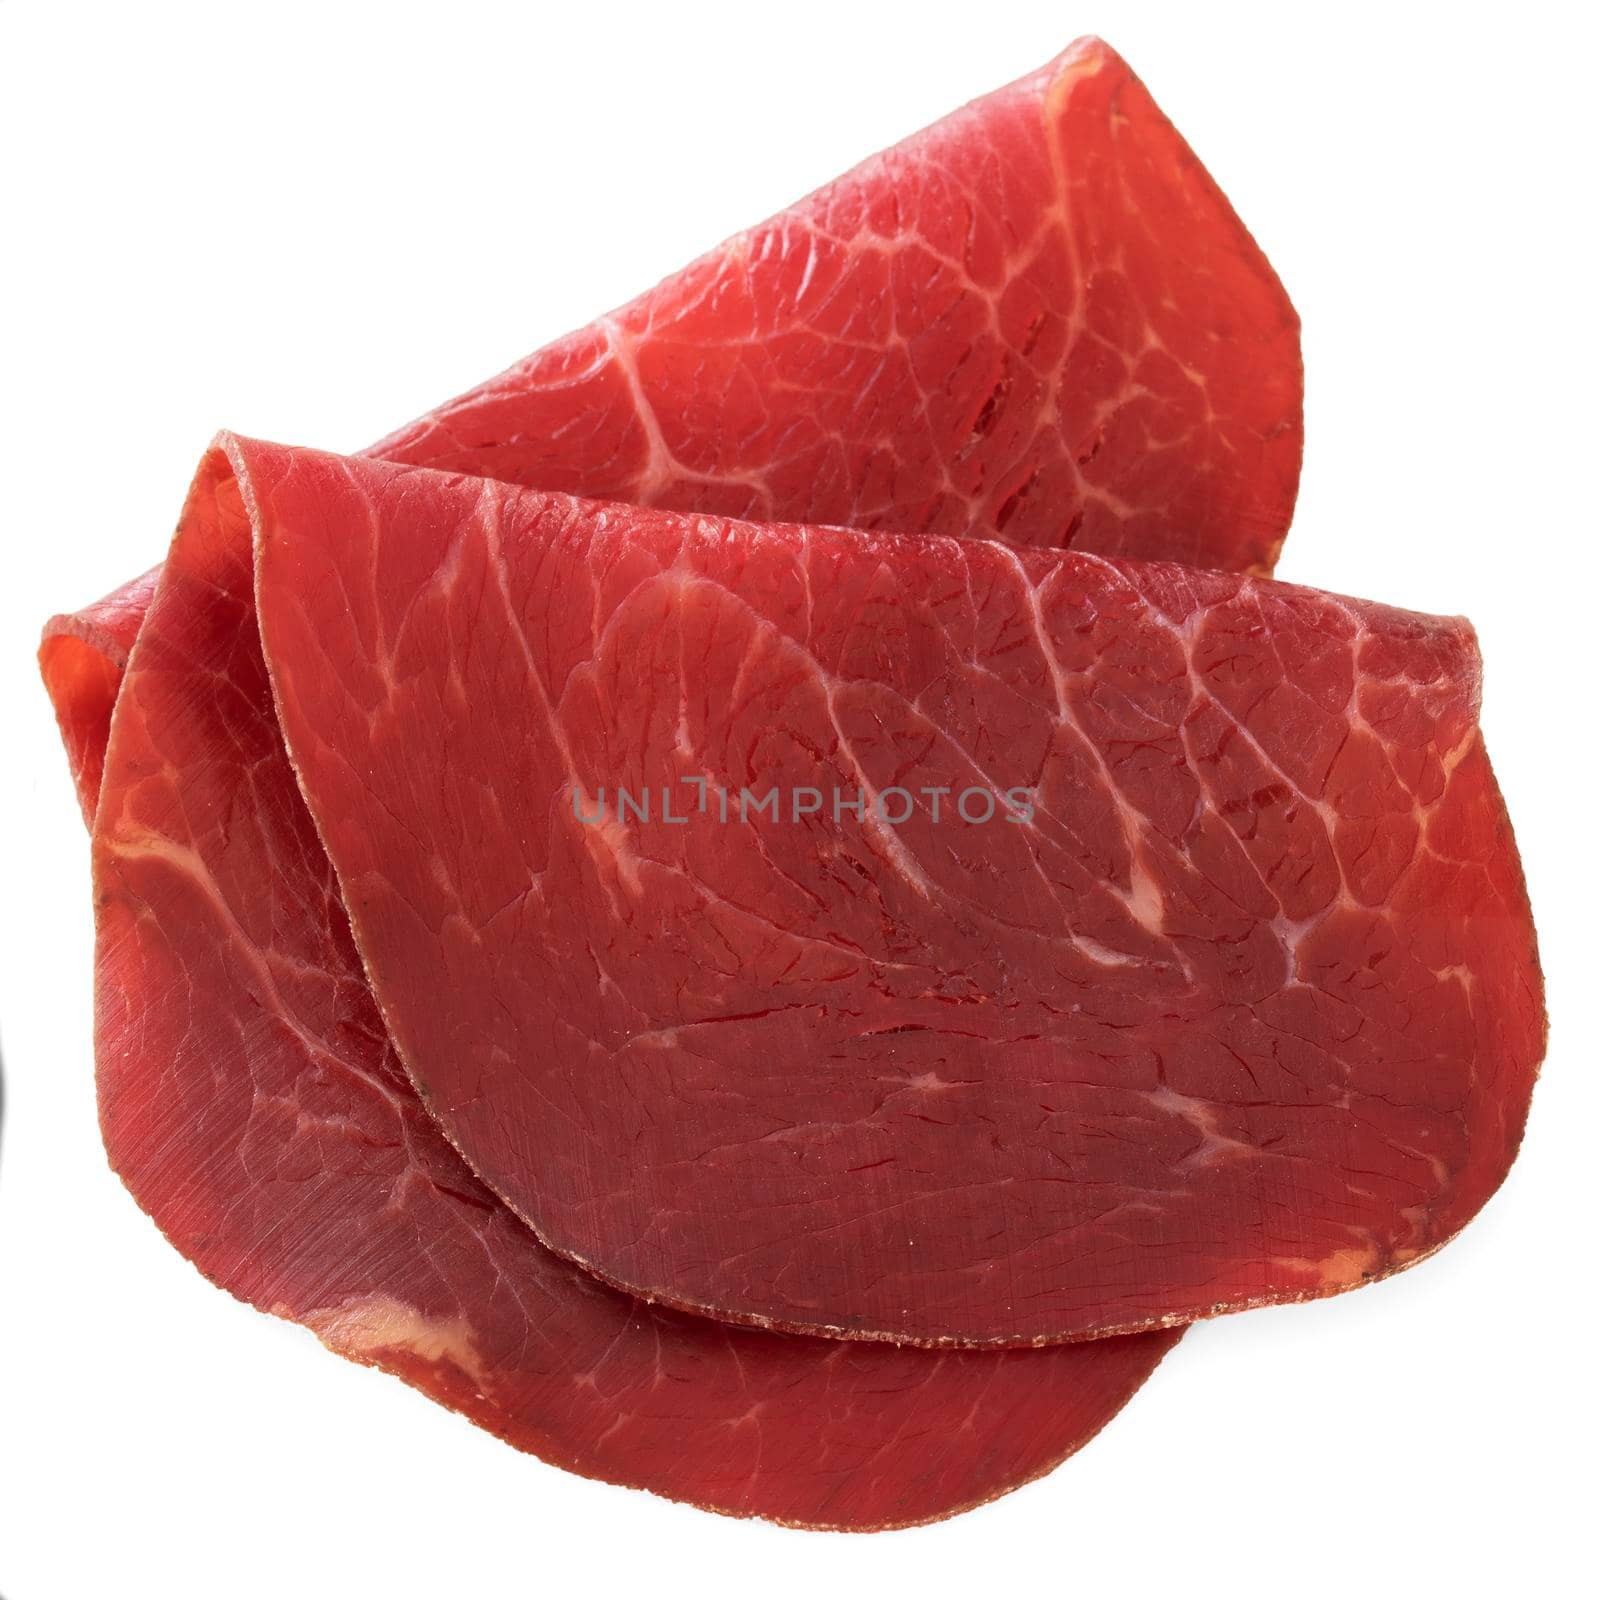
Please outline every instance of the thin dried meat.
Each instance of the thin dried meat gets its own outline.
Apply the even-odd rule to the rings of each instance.
[[[795,520],[1073,548],[1229,570],[1271,572],[1292,512],[1301,461],[1302,391],[1298,320],[1276,276],[1216,185],[1122,59],[1100,41],[1086,38],[1038,73],[974,103],[702,259],[640,299],[375,446],[384,458],[601,498],[762,520]]]
[[[1515,1154],[1544,1037],[1535,943],[1516,850],[1477,726],[1480,663],[1470,626],[1248,577],[1004,546],[745,523],[588,502],[379,463],[251,455],[248,488],[260,542],[258,617],[286,741],[333,865],[389,1033],[432,1112],[475,1170],[556,1250],[642,1297],[757,1325],[928,1343],[1015,1344],[1116,1334],[1351,1288],[1424,1257],[1457,1233],[1498,1186]]]
[[[1276,276],[1219,189],[1122,59],[1100,40],[1083,39],[1039,72],[977,101],[699,260],[625,308],[564,339],[371,447],[383,458],[610,499],[741,516],[1001,538],[1245,571],[1270,572],[1293,513],[1303,441],[1299,321]],[[52,622],[41,659],[87,810],[99,775],[81,754],[102,744],[129,641],[119,628],[96,664],[84,654],[85,613]],[[95,607],[139,616],[150,597],[149,575]]]
[[[1177,1335],[1168,1334],[1001,1355],[859,1346],[729,1327],[620,1295],[551,1253],[475,1179],[421,1106],[396,1059],[351,944],[339,894],[285,757],[252,618],[250,533],[228,458],[216,450],[203,465],[132,659],[114,725],[95,830],[98,1085],[103,1133],[113,1166],[173,1243],[213,1281],[256,1306],[307,1325],[338,1353],[388,1370],[508,1441],[568,1469],[736,1514],[845,1529],[897,1526],[946,1516],[1036,1478],[1088,1439],[1127,1401]],[[268,469],[328,471],[330,459],[239,445]]]
[[[960,112],[696,264],[648,295],[373,448],[396,458],[676,506],[1139,551],[1267,569],[1292,511],[1301,448],[1298,324],[1280,285],[1222,196],[1119,57],[1085,40],[1045,70]],[[192,763],[181,784],[228,817],[186,803],[144,838],[177,842],[176,856],[119,864],[132,903],[148,888],[174,946],[120,968],[140,1005],[186,961],[215,986],[196,1018],[167,1017],[175,1055],[101,1053],[101,1093],[112,1160],[178,1246],[234,1293],[317,1327],[335,1349],[385,1366],[521,1445],[570,1467],[734,1510],[859,1527],[938,1516],[1022,1482],[1083,1442],[1142,1380],[1171,1338],[1106,1341],[1074,1359],[948,1358],[775,1342],[634,1305],[551,1260],[465,1170],[414,1103],[355,970],[336,901],[246,693],[228,700],[226,727],[158,694],[123,712],[129,758],[117,804],[160,794],[139,760]],[[99,605],[50,625],[41,657],[87,817],[94,813],[113,706],[157,576],[154,572]],[[178,573],[150,658],[202,627],[216,681],[257,684],[253,625]],[[205,919],[178,930],[184,872],[236,890],[183,913],[238,914],[239,970],[225,974],[197,948]],[[705,1461],[668,1460],[670,1440],[720,1439],[724,1424],[742,1441],[720,1478]],[[669,1374],[677,1405],[622,1414],[643,1373]],[[614,1345],[606,1381],[563,1410],[553,1396]],[[290,1014],[314,1019],[296,1045],[265,1021],[292,971]],[[943,1448],[940,1430],[970,1402],[960,1442]],[[250,773],[229,765],[228,744],[260,751]],[[144,682],[182,696],[182,681],[153,669]],[[124,1026],[107,998],[102,1042]],[[342,1142],[339,1130],[389,1129]],[[675,1352],[650,1368],[648,1347]]]

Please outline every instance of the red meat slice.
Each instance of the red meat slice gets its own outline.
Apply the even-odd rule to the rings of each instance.
[[[967,107],[710,254],[636,301],[372,447],[383,457],[547,488],[689,510],[917,532],[986,535],[1235,570],[1270,571],[1289,523],[1298,481],[1302,436],[1299,322],[1274,273],[1210,177],[1122,59],[1099,40],[1082,39],[1046,68]],[[103,734],[130,640],[120,636],[96,669],[80,649],[48,647],[43,664],[87,809],[99,777],[82,752]],[[150,592],[144,579],[106,603],[141,614]],[[50,638],[74,635],[80,620],[61,618]]]
[[[1057,538],[1254,566],[1270,565],[1292,509],[1301,443],[1297,320],[1272,273],[1214,185],[1120,59],[1096,41],[1081,41],[1050,68],[955,115],[600,323],[375,448],[392,454],[674,504],[952,531],[968,516],[1014,540]],[[394,1176],[330,1169],[292,1194],[281,1182],[246,1191],[244,1177],[310,1161],[302,1124],[250,1122],[240,1105],[247,1084],[322,1095],[340,1057],[267,1053],[238,1026],[261,1002],[249,973],[221,990],[171,1063],[152,1050],[102,1055],[101,1084],[113,1161],[180,1247],[234,1293],[313,1322],[348,1353],[366,1354],[522,1445],[582,1470],[762,1514],[862,1524],[937,1515],[1020,1482],[1084,1440],[1138,1383],[1165,1346],[1149,1340],[1107,1342],[1093,1364],[992,1368],[899,1356],[879,1366],[829,1352],[827,1371],[862,1372],[857,1389],[796,1378],[789,1414],[817,1424],[796,1446],[815,1460],[772,1458],[746,1489],[725,1493],[701,1466],[666,1462],[660,1438],[607,1435],[581,1405],[557,1428],[542,1375],[578,1373],[626,1312],[638,1344],[620,1341],[615,1373],[658,1331],[654,1317],[551,1267],[503,1215],[493,1224],[525,1254],[492,1298],[459,1251],[443,1253],[435,1284],[423,1238],[462,1238],[467,1211],[418,1211],[409,1244],[374,1219],[372,1194]],[[40,655],[87,816],[95,809],[111,712],[155,574],[84,612],[52,622]],[[382,1082],[375,1021],[357,993],[334,903],[297,881],[312,857],[265,755],[256,774],[218,773],[244,908],[252,838],[285,875],[263,902],[303,904],[336,949],[311,951],[302,980],[323,961],[350,1017],[337,1037]],[[380,1311],[410,1305],[455,1323],[453,1303],[481,1305],[490,1366],[515,1349],[495,1396],[463,1400],[453,1364],[374,1337]],[[724,1331],[668,1318],[690,1350],[699,1400],[659,1414],[669,1433],[737,1404]],[[910,1434],[900,1460],[884,1439],[917,1406],[942,1424],[961,1409],[961,1384],[986,1394],[964,1448],[917,1469],[929,1436]],[[168,699],[157,735],[130,704],[126,749],[146,738],[213,763],[242,729],[195,725]],[[390,1082],[413,1162],[442,1162],[444,1193],[486,1197]],[[785,1361],[815,1374],[825,1365],[807,1341],[738,1345],[736,1361],[771,1389]],[[852,1472],[841,1421],[870,1389],[884,1425],[860,1440],[879,1466]],[[203,813],[167,829],[199,864],[222,847]],[[255,644],[212,637],[213,657],[248,682]],[[209,1148],[242,1155],[193,1169],[200,1115],[214,1095]],[[563,1330],[542,1366],[525,1358],[534,1326]],[[609,1305],[611,1322],[587,1323],[564,1298]],[[293,942],[252,947],[272,967],[294,959]],[[343,1255],[367,1231],[383,1242],[356,1262]],[[327,1308],[365,1303],[368,1312],[329,1323]],[[183,639],[183,601],[173,598],[172,640]],[[208,1057],[200,1039],[234,1040]]]
[[[695,263],[630,306],[559,343],[375,447],[386,458],[594,497],[769,520],[795,518],[872,529],[982,537],[1268,573],[1289,525],[1303,443],[1298,320],[1271,268],[1217,187],[1124,61],[1099,40],[1083,39],[1043,70],[967,107]],[[584,441],[576,450],[567,434],[578,417]]]
[[[747,524],[600,504],[380,464],[245,447],[242,468],[260,539],[257,614],[286,742],[335,869],[387,1028],[430,1109],[474,1169],[557,1250],[634,1294],[759,1325],[930,1343],[1013,1344],[1120,1333],[1349,1288],[1412,1262],[1448,1241],[1498,1187],[1517,1148],[1544,1032],[1534,935],[1509,825],[1476,726],[1480,664],[1469,626],[1255,579],[998,545]]]
[[[393,1053],[351,943],[339,895],[281,745],[252,615],[250,535],[227,459],[215,451],[203,466],[133,657],[117,714],[95,830],[99,1096],[111,1164],[180,1251],[235,1296],[311,1327],[337,1353],[387,1369],[511,1443],[569,1469],[737,1514],[844,1528],[894,1526],[946,1516],[1038,1477],[1095,1434],[1145,1379],[1176,1333],[1001,1355],[858,1346],[720,1325],[622,1296],[549,1252],[467,1169],[421,1106]],[[242,446],[271,470],[291,471],[291,452]]]
[[[41,672],[52,699],[85,822],[92,824],[112,715],[130,654],[156,588],[159,567],[76,613],[55,617],[47,627],[39,653]]]

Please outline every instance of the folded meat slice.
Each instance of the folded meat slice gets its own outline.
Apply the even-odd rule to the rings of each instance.
[[[1041,71],[975,102],[704,257],[642,297],[385,439],[370,452],[390,459],[619,500],[736,515],[961,535],[972,533],[1238,570],[1270,571],[1290,520],[1301,466],[1302,386],[1298,319],[1273,271],[1213,181],[1122,59],[1100,40],[1082,39]],[[42,660],[82,793],[92,795],[99,771],[83,762],[84,728],[101,742],[129,643],[116,636],[92,663],[77,635],[89,612],[52,623]],[[151,591],[148,576],[101,604],[140,615]]]
[[[1086,38],[1041,70],[961,110],[711,253],[623,310],[542,352],[374,447],[385,458],[597,497],[766,520],[790,519],[1078,548],[1231,570],[1270,571],[1288,525],[1298,482],[1302,436],[1299,322],[1272,269],[1203,167],[1126,64],[1101,40]]]
[[[475,1178],[424,1111],[394,1055],[352,945],[334,877],[301,800],[278,732],[253,618],[251,536],[229,458],[217,450],[204,463],[131,660],[114,726],[95,828],[98,1083],[103,1132],[112,1164],[171,1241],[216,1283],[257,1306],[308,1325],[337,1353],[385,1368],[513,1444],[569,1469],[738,1514],[852,1529],[932,1520],[994,1497],[1046,1471],[1097,1431],[1149,1374],[1175,1333],[1000,1354],[860,1346],[720,1325],[620,1295],[549,1251]],[[347,504],[345,467],[308,455],[299,465],[338,486],[330,511]],[[295,472],[292,453],[235,446],[234,456]]]
[[[155,568],[80,611],[51,619],[39,651],[40,668],[53,703],[84,819],[91,825],[101,783],[103,763],[113,713],[129,657],[153,595],[160,569]]]
[[[752,1324],[930,1343],[1015,1344],[1119,1333],[1348,1288],[1411,1263],[1451,1238],[1500,1184],[1517,1147],[1544,1034],[1534,935],[1514,844],[1476,723],[1480,666],[1470,626],[1262,580],[1007,546],[736,522],[589,502],[382,464],[239,446],[258,537],[258,620],[286,743],[335,869],[387,1029],[432,1112],[471,1165],[552,1247],[634,1294]]]
[[[373,447],[401,459],[675,506],[1077,544],[1262,569],[1271,565],[1293,507],[1301,439],[1298,325],[1275,276],[1211,180],[1120,58],[1088,39],[1039,73],[976,103],[705,258],[645,297]],[[502,1246],[471,1245],[472,1202],[487,1198],[418,1116],[351,969],[339,911],[305,836],[247,695],[226,698],[229,722],[193,719],[203,683],[253,682],[254,629],[235,606],[236,640],[214,631],[194,677],[161,672],[122,714],[128,758],[100,847],[107,933],[100,1083],[112,1159],[178,1246],[235,1293],[317,1324],[345,1353],[370,1355],[519,1444],[582,1470],[762,1514],[859,1524],[933,1516],[1016,1483],[1085,1439],[1147,1373],[1163,1343],[1107,1341],[1093,1359],[995,1367],[818,1353],[805,1341],[716,1345],[729,1335],[600,1297],[587,1277],[556,1272],[500,1212],[479,1230]],[[94,816],[112,710],[156,574],[51,625],[40,655],[86,815]],[[666,1434],[741,1408],[729,1361],[772,1388],[797,1371],[787,1414],[818,1425],[734,1491],[665,1451]],[[699,1400],[660,1410],[657,1431],[605,1433],[616,1417],[550,1399],[610,1341],[627,1313],[614,1374],[671,1327]],[[185,872],[221,882],[223,863],[240,874],[231,897],[200,892],[199,910],[235,919],[242,943],[192,1018],[155,999],[156,987],[206,960],[182,902]],[[374,1139],[370,1183],[322,1149],[329,1133],[286,1107],[341,1083],[352,1102],[327,1125],[360,1127],[385,1104],[404,1137]],[[478,1301],[497,1392],[467,1395],[438,1332]],[[295,1050],[264,1051],[259,1031],[283,1045],[265,978],[309,1003],[322,967],[329,997]],[[182,644],[205,595],[179,574],[152,660]],[[942,1424],[983,1391],[962,1447],[936,1451],[908,1418],[921,1407]],[[860,1439],[883,1462],[849,1470],[843,1423],[870,1393],[883,1423]],[[410,1171],[436,1171],[441,1187],[404,1180],[413,1224],[378,1202]],[[122,980],[166,1029],[139,1034],[115,997]],[[123,859],[129,826],[177,853]],[[123,815],[130,784],[157,808],[153,827]],[[407,1327],[404,1308],[426,1312],[417,1341],[377,1337]],[[746,1427],[726,1483],[745,1470],[757,1441]],[[205,783],[180,774],[173,751],[218,772]],[[535,1325],[559,1331],[537,1362]],[[817,1373],[861,1373],[830,1391]],[[368,1256],[344,1260],[360,1237],[373,1239]],[[586,1325],[578,1305],[610,1308]]]

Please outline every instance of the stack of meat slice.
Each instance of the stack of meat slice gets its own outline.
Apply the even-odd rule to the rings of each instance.
[[[41,658],[94,842],[99,1103],[111,1163],[171,1241],[212,1280],[560,1466],[737,1514],[855,1529],[945,1517],[1046,1472],[1107,1422],[1195,1317],[1349,1288],[1437,1249],[1483,1205],[1514,1156],[1544,1035],[1533,933],[1513,843],[1476,726],[1478,660],[1469,627],[1272,583],[1268,574],[1292,513],[1302,438],[1298,322],[1275,277],[1219,191],[1119,57],[1089,40],[702,259],[651,293],[351,459],[222,436],[204,459],[164,567],[46,631]]]

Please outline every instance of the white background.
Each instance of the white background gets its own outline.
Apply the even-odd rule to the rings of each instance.
[[[1597,1102],[1592,1039],[1596,809],[1594,132],[1585,104],[1596,39],[1559,8],[1095,4],[622,6],[0,2],[0,769],[0,1030],[9,1099],[0,1168],[0,1593],[10,1600],[681,1595],[1578,1593],[1591,1539]],[[31,653],[46,614],[87,601],[160,557],[194,461],[215,428],[353,449],[637,290],[887,143],[1042,62],[1090,29],[1121,48],[1217,176],[1277,266],[1305,320],[1308,441],[1300,510],[1279,575],[1477,621],[1488,665],[1484,722],[1521,841],[1543,942],[1555,1028],[1523,1155],[1501,1195],[1443,1255],[1388,1283],[1320,1305],[1252,1313],[1195,1329],[1107,1434],[1050,1478],[982,1511],[933,1528],[864,1538],[745,1525],[559,1474],[207,1286],[157,1235],[104,1167],[92,1102],[87,851]]]

